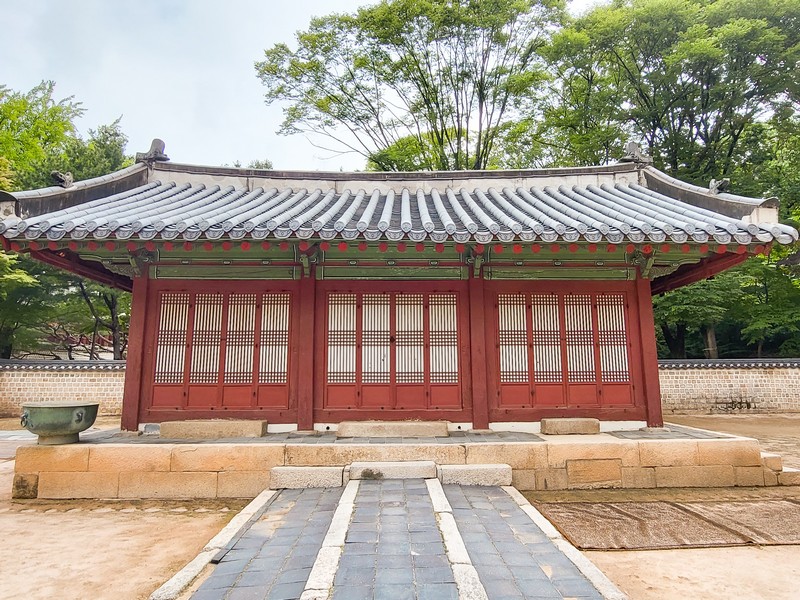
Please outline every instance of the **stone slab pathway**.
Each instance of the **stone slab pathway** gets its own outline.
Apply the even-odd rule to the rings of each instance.
[[[276,600],[329,598],[333,600],[414,600],[582,598],[600,599],[604,596],[502,488],[446,485],[443,492],[438,480],[408,479],[351,482],[347,492],[342,488],[283,490],[263,515],[237,541],[193,595],[191,600]],[[319,590],[318,581],[325,581],[326,570],[330,575],[330,589]]]

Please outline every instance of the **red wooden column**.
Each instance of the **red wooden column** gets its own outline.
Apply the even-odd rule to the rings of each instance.
[[[489,429],[489,418],[487,366],[486,320],[484,280],[480,277],[473,277],[469,279],[468,289],[469,299],[469,318],[470,367],[472,396],[473,424],[473,429]]]
[[[299,302],[298,314],[296,321],[298,330],[295,344],[298,350],[297,359],[297,420],[298,430],[313,430],[314,422],[313,412],[314,406],[314,361],[315,347],[314,334],[315,330],[314,321],[315,315],[316,281],[315,268],[312,264],[308,272],[304,272],[298,286]]]
[[[663,423],[659,376],[658,361],[650,281],[639,276],[635,281],[639,321],[639,329],[642,360],[643,386],[647,416],[647,426],[652,427],[662,427]]]
[[[131,317],[129,331],[123,401],[121,425],[122,430],[134,431],[138,429],[144,366],[144,357],[146,349],[145,338],[145,325],[148,309],[148,299],[149,279],[148,268],[144,265],[142,275],[133,280]],[[156,341],[154,337],[149,343],[155,345]]]

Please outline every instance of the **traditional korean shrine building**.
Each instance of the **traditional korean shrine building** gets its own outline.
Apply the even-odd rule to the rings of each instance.
[[[651,296],[715,275],[776,243],[796,242],[797,231],[778,222],[777,201],[747,198],[685,184],[653,168],[635,152],[622,163],[598,167],[516,171],[396,173],[281,172],[168,163],[160,144],[133,166],[104,177],[46,189],[0,195],[0,209],[8,216],[0,224],[4,248],[133,293],[122,427],[180,419],[229,418],[266,420],[275,428],[308,430],[354,420],[447,420],[466,428],[508,428],[550,417],[589,416],[621,426],[662,425],[655,337]]]

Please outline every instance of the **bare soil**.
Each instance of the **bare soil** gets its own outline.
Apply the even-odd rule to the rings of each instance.
[[[684,549],[649,551],[607,552],[589,551],[584,554],[595,564],[623,591],[633,600],[681,600],[692,599],[715,600],[746,599],[795,600],[798,596],[798,582],[800,578],[800,546],[768,546],[764,547],[741,547],[702,549]]]
[[[0,441],[0,568],[0,597],[4,600],[29,600],[144,599],[194,557],[246,502],[242,500],[170,502],[160,501],[102,501],[92,500],[70,501],[11,501],[15,447],[35,443],[30,441]],[[119,418],[98,420],[96,427],[105,428],[118,426]]]

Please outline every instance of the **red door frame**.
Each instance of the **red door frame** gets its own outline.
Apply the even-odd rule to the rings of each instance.
[[[143,325],[143,339],[149,340],[144,346],[139,413],[139,422],[158,422],[170,420],[232,418],[267,420],[272,423],[293,424],[297,422],[298,359],[296,349],[299,343],[299,281],[250,280],[244,281],[208,280],[151,280],[147,288],[147,307]],[[187,406],[185,396],[180,407],[159,408],[153,406],[155,364],[159,314],[159,295],[164,292],[212,293],[250,293],[285,292],[290,294],[289,333],[287,355],[287,375],[288,399],[285,407],[261,407],[254,405],[247,407],[232,407],[194,408]],[[254,360],[258,359],[259,346],[257,330],[254,339]],[[186,373],[190,367],[187,359],[184,365],[184,382],[188,381]],[[223,365],[226,357],[221,349],[219,360]],[[191,341],[191,326],[187,338],[187,349]],[[217,385],[219,391],[223,386],[221,374]],[[192,323],[192,310],[187,317],[188,323]],[[259,385],[255,380],[252,385],[254,391]],[[225,295],[223,301],[227,304],[229,296]],[[261,318],[257,314],[256,323]]]
[[[403,281],[399,282],[377,281],[318,281],[317,286],[317,296],[315,326],[315,364],[314,421],[318,423],[373,419],[388,420],[400,420],[407,419],[448,420],[456,422],[472,422],[472,391],[470,371],[469,317],[467,281]],[[337,292],[362,294],[367,293],[455,293],[457,298],[458,348],[458,376],[461,393],[461,409],[412,409],[328,408],[325,404],[326,392],[327,346],[327,297],[330,292]]]
[[[637,293],[637,283],[632,281],[549,281],[500,281],[486,282],[484,303],[487,309],[486,328],[488,374],[489,415],[492,422],[525,421],[538,421],[542,418],[563,417],[590,417],[605,420],[646,420],[648,409],[642,366],[650,359],[657,366],[657,357],[647,355],[642,350],[642,340],[640,299]],[[546,293],[550,292],[578,293],[623,292],[626,296],[626,326],[629,349],[628,361],[633,395],[633,404],[629,406],[602,406],[598,404],[590,406],[537,406],[513,408],[504,408],[499,405],[499,390],[498,328],[496,307],[498,293]],[[562,345],[562,362],[565,350]],[[598,325],[593,321],[594,329]]]

